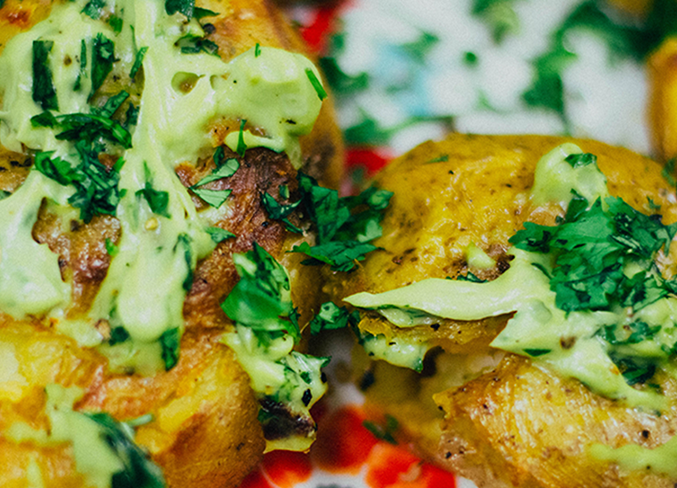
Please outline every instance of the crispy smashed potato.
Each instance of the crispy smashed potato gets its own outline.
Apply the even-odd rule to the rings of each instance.
[[[659,417],[596,395],[575,379],[562,379],[521,357],[493,349],[489,346],[511,315],[470,322],[447,320],[400,330],[375,313],[363,311],[359,329],[374,335],[436,345],[427,355],[420,373],[371,360],[360,349],[354,354],[357,379],[366,396],[366,407],[376,421],[390,414],[400,422],[399,440],[413,442],[417,450],[438,464],[476,482],[478,486],[533,487],[649,486],[672,487],[676,480],[651,472],[626,470],[610,462],[595,460],[586,454],[586,447],[595,442],[617,447],[630,443],[652,448],[664,444],[677,430],[677,394],[673,380],[657,375],[655,380],[672,405]],[[540,136],[482,136],[453,134],[439,143],[427,142],[393,162],[374,178],[377,187],[395,192],[383,221],[383,236],[373,243],[381,248],[368,256],[358,271],[348,276],[330,276],[327,288],[336,300],[361,291],[376,293],[398,288],[428,278],[456,278],[471,272],[481,279],[492,280],[509,267],[509,240],[527,221],[552,226],[564,211],[557,204],[533,205],[527,193],[534,183],[534,169],[541,156],[564,142],[575,142],[582,150],[596,155],[599,168],[606,176],[610,194],[624,199],[630,206],[650,215],[659,207],[665,225],[677,221],[677,206],[673,191],[661,174],[661,165],[630,151],[594,141]],[[472,242],[497,262],[489,270],[470,266],[465,252]],[[675,263],[673,257],[659,259],[666,276],[675,276]]]
[[[107,358],[94,349],[82,347],[41,319],[18,321],[2,314],[0,323],[0,486],[11,488],[33,487],[39,478],[46,488],[78,488],[91,486],[77,469],[70,444],[45,445],[7,436],[13,425],[26,425],[33,429],[48,429],[45,386],[53,384],[81,387],[84,396],[73,406],[75,411],[86,413],[106,412],[119,422],[148,418],[136,430],[135,441],[162,470],[168,487],[225,488],[237,486],[261,459],[265,446],[264,432],[257,418],[260,409],[247,377],[231,350],[220,341],[222,334],[234,327],[219,305],[239,280],[231,255],[251,250],[255,241],[275,257],[289,270],[294,303],[299,303],[300,322],[307,322],[319,305],[319,276],[301,265],[302,257],[285,252],[306,238],[287,231],[283,223],[271,220],[261,201],[261,195],[287,185],[291,195],[282,204],[297,198],[296,171],[285,154],[252,147],[246,153],[235,176],[214,182],[213,190],[230,190],[231,211],[215,225],[238,236],[221,242],[211,254],[199,263],[183,307],[185,324],[178,363],[168,371],[148,377],[109,371]],[[54,210],[45,201],[33,230],[33,238],[58,254],[62,277],[71,285],[71,306],[63,312],[67,318],[85,317],[110,266],[109,245],[118,243],[122,230],[116,217],[98,214],[88,224]],[[227,61],[258,44],[304,53],[303,42],[276,7],[268,0],[198,0],[197,6],[218,12],[208,39],[218,44],[220,56]],[[342,175],[343,157],[340,132],[334,120],[332,101],[326,100],[312,133],[301,138],[303,170],[329,187],[337,187]],[[6,0],[0,4],[0,54],[9,39],[48,17],[55,0]],[[33,166],[33,152],[15,153],[0,146],[0,190],[12,193],[22,184]],[[175,172],[185,187],[196,183],[217,167],[212,157],[179,165]],[[110,76],[94,97],[94,106],[125,88],[135,104],[141,93]],[[221,146],[227,133],[240,127],[211,127],[214,147]],[[104,323],[99,332],[109,337],[112,330]],[[238,156],[223,145],[226,158]],[[206,204],[193,196],[198,210]],[[298,225],[298,215],[289,218]],[[102,160],[110,167],[116,162]]]
[[[656,52],[651,55],[648,62],[648,69],[650,84],[649,119],[650,130],[654,152],[660,160],[666,162],[677,156],[677,39],[669,38],[664,41]]]

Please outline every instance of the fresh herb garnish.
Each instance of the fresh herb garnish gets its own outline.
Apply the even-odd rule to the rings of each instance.
[[[195,187],[191,187],[192,192],[194,193],[212,207],[217,208],[221,207],[228,198],[232,192],[232,189],[218,190],[208,189]]]
[[[278,203],[273,196],[266,192],[261,194],[263,205],[269,217],[274,220],[278,220],[284,223],[286,228],[291,232],[302,233],[302,230],[291,223],[288,219],[289,215],[301,204],[301,200],[286,205]]]
[[[255,48],[255,58],[260,56],[261,52],[261,47],[259,43],[256,43]]]
[[[49,63],[49,54],[54,46],[52,41],[33,40],[32,59],[33,80],[32,87],[32,99],[46,111],[59,109],[56,91],[53,82],[52,72]]]
[[[575,153],[567,156],[564,160],[573,168],[577,168],[586,166],[592,164],[596,164],[597,158],[594,154],[586,153]]]
[[[346,95],[365,90],[369,85],[369,75],[363,72],[355,76],[348,75],[341,69],[335,57],[323,57],[318,61],[320,65],[329,85],[333,90],[335,94]]]
[[[80,218],[87,224],[95,215],[102,214],[115,215],[120,199],[120,194],[118,190],[119,176],[119,170],[124,162],[121,158],[113,168],[109,169],[98,161],[98,154],[84,143],[80,141],[75,145],[81,160],[79,165],[75,166],[59,158],[51,158],[52,152],[42,152],[37,154],[35,160],[35,169],[64,186],[73,185],[76,191],[67,201],[74,207],[80,209]]]
[[[427,32],[422,32],[417,40],[412,42],[403,44],[399,46],[407,55],[417,63],[422,65],[426,63],[426,58],[430,52],[439,41],[439,38],[434,34]]]
[[[189,20],[193,18],[195,7],[195,0],[165,0],[165,10],[168,15],[172,15],[178,12],[184,15]]]
[[[98,109],[93,109],[92,113],[101,117],[110,118],[122,105],[129,97],[129,94],[123,90],[116,95],[109,98],[104,105],[104,106]]]
[[[235,234],[227,230],[223,229],[219,227],[209,227],[204,230],[210,235],[210,236],[215,243],[219,243],[230,238],[236,237]]]
[[[79,91],[82,86],[82,80],[86,74],[87,62],[87,45],[84,39],[81,42],[81,47],[79,61],[79,69],[77,78],[73,87],[73,91]]]
[[[56,118],[50,111],[46,111],[30,118],[32,127],[47,127],[51,128],[59,124]]]
[[[114,257],[119,253],[119,248],[113,241],[106,237],[105,242],[105,247],[107,252],[109,256]]]
[[[134,62],[129,75],[132,80],[135,80],[137,74],[142,65],[145,55],[149,47],[144,46],[139,49],[136,53]]]
[[[107,22],[111,27],[116,34],[120,34],[121,31],[124,24],[124,19],[115,15],[111,15],[107,20]]]
[[[635,210],[619,198],[608,198],[605,202],[608,208],[604,210],[599,199],[589,209],[581,196],[573,199],[562,225],[551,227],[529,223],[509,241],[518,248],[537,253],[554,253],[555,265],[550,274],[550,289],[556,293],[556,305],[566,312],[586,310],[610,310],[617,305],[632,307],[636,311],[652,303],[668,293],[669,288],[660,277],[646,270],[627,277],[624,270],[628,264],[652,262],[655,255],[661,248],[667,249],[677,229],[676,225],[664,226],[656,216],[647,216]]]
[[[230,189],[220,190],[206,189],[201,187],[207,184],[220,179],[232,176],[239,168],[239,163],[235,158],[230,158],[201,180],[190,188],[196,195],[202,199],[212,207],[219,208],[227,199],[232,192]],[[219,148],[222,155],[222,148]],[[217,158],[215,152],[215,162]]]
[[[185,292],[189,292],[192,287],[194,276],[193,267],[194,265],[191,244],[192,239],[187,233],[181,233],[178,237],[177,242],[173,250],[176,254],[180,252],[182,247],[185,263],[188,271],[183,283],[182,285]]]
[[[114,43],[100,32],[93,40],[91,80],[92,86],[90,97],[100,88],[108,75],[112,71],[113,63],[115,62],[114,47]]]
[[[131,148],[131,134],[120,123],[105,116],[98,115],[94,113],[89,114],[77,113],[57,116],[58,125],[63,131],[57,134],[56,138],[60,140],[79,141],[84,141],[90,144],[94,143],[101,139],[119,143],[123,148],[127,149]]]
[[[240,157],[244,157],[245,152],[247,148],[247,146],[244,140],[244,128],[246,124],[247,120],[242,118],[240,126],[238,137],[238,141],[236,151],[240,156]]]
[[[458,281],[463,281],[475,283],[484,283],[488,281],[486,280],[481,279],[471,272],[469,270],[466,275],[460,275],[456,277],[457,282]]]
[[[186,54],[196,54],[202,52],[213,55],[218,56],[218,45],[212,41],[203,37],[188,35],[183,37],[177,41],[177,45],[180,49],[181,53]]]
[[[364,260],[366,254],[378,248],[367,242],[381,236],[382,229],[379,223],[393,193],[383,190],[379,190],[373,187],[356,196],[339,198],[337,191],[321,187],[313,178],[300,172],[298,176],[301,199],[306,210],[317,231],[317,245],[312,247],[306,243],[293,247],[292,252],[306,253],[311,259],[304,264],[313,264],[328,263],[335,271],[349,271],[353,269],[356,261]]]
[[[167,209],[169,201],[169,193],[166,191],[161,191],[157,190],[153,187],[150,169],[148,168],[147,164],[144,164],[144,169],[146,181],[144,188],[137,191],[136,193],[137,197],[142,197],[145,199],[153,213],[169,218],[171,217]]]
[[[360,318],[359,311],[350,312],[346,307],[339,307],[332,302],[327,302],[321,305],[320,312],[310,321],[310,330],[313,335],[319,334],[323,330],[334,330],[344,328],[350,325],[358,325]]]
[[[399,422],[393,416],[386,414],[385,417],[385,426],[381,426],[373,422],[367,420],[363,421],[363,426],[378,439],[397,446],[398,443],[394,437],[395,433],[399,427]]]
[[[194,7],[193,12],[193,18],[200,20],[203,18],[208,17],[214,17],[219,15],[219,13],[208,9],[198,7]]]
[[[109,445],[124,467],[122,471],[113,474],[111,482],[112,488],[162,488],[166,486],[162,470],[151,461],[149,457],[133,440],[133,427],[123,422],[118,422],[107,413],[83,413],[100,426],[104,440]]]
[[[551,352],[551,349],[550,349],[527,348],[523,350],[526,354],[532,357],[538,357],[547,354]]]
[[[221,306],[223,310],[230,319],[241,325],[250,327],[264,343],[289,333],[297,341],[300,337],[300,332],[294,308],[291,300],[289,279],[286,270],[264,249],[254,242],[253,250],[243,254],[233,254],[233,260],[240,279]]]
[[[161,348],[161,356],[164,362],[166,371],[168,371],[174,367],[175,367],[179,360],[181,332],[179,328],[177,327],[166,331],[160,336],[159,341]]]
[[[642,321],[636,321],[630,324],[622,326],[616,324],[605,326],[598,331],[597,335],[603,338],[609,345],[616,346],[637,344],[645,340],[653,338],[660,330],[662,326],[650,326],[646,323]]]
[[[93,19],[98,20],[102,16],[103,12],[103,8],[105,8],[106,4],[105,0],[90,0],[84,7],[81,12]]]
[[[320,81],[317,77],[313,70],[308,67],[305,71],[308,78],[311,84],[315,90],[320,100],[324,100],[327,96],[327,92],[323,87]]]
[[[474,0],[473,4],[472,13],[482,19],[490,29],[493,39],[496,44],[502,43],[507,36],[518,32],[520,27],[519,20],[514,9],[514,4],[516,0]]]

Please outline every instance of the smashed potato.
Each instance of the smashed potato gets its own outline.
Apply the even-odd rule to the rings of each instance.
[[[337,187],[342,175],[342,144],[330,99],[321,104],[320,83],[310,62],[294,55],[306,51],[300,38],[276,7],[266,0],[158,2],[158,33],[144,37],[141,13],[130,21],[132,7],[149,16],[155,7],[143,0],[135,3],[44,0],[0,1],[0,56],[18,48],[11,41],[37,27],[48,32],[32,42],[33,67],[29,74],[26,113],[17,114],[15,101],[20,97],[7,82],[10,72],[0,70],[0,110],[12,117],[0,119],[0,189],[6,202],[15,201],[29,183],[46,195],[26,198],[33,210],[14,228],[6,224],[0,233],[22,234],[29,246],[23,253],[35,251],[57,275],[56,290],[64,299],[21,314],[21,305],[0,312],[0,486],[14,487],[236,487],[260,460],[268,441],[298,435],[310,443],[316,426],[310,417],[291,410],[276,390],[261,395],[225,338],[241,326],[225,314],[221,305],[241,280],[243,262],[255,248],[261,258],[259,274],[279,288],[276,297],[303,327],[321,304],[319,277],[301,264],[302,256],[285,252],[302,242],[312,242],[312,231],[301,235],[287,230],[292,226],[310,227],[298,211],[275,218],[261,196],[269,193],[280,206],[298,199],[297,171],[301,170],[328,186]],[[190,118],[215,100],[200,100],[183,112],[156,120],[150,129],[141,104],[161,88],[151,84],[176,56],[194,72],[172,72],[165,105],[237,82],[221,69],[248,52],[254,64],[262,51],[297,61],[310,101],[319,107],[315,124],[302,129],[304,113],[285,117],[291,138],[283,146],[267,147],[266,122],[246,122],[247,111],[220,113],[190,133]],[[154,286],[178,279],[179,300],[172,302],[148,285],[137,290],[142,325],[153,328],[150,310],[160,299],[181,318],[152,341],[139,340],[120,318],[125,283],[148,276],[132,270],[168,250],[176,259],[152,270],[161,277]],[[75,32],[78,55],[51,58],[69,42],[67,29],[50,30],[43,21],[58,23],[69,16],[88,32]],[[118,290],[106,291],[117,259],[142,248],[149,234],[153,252],[127,261]],[[168,59],[152,59],[154,49],[165,49],[157,39],[169,35],[179,39],[168,47]],[[20,130],[55,133],[26,144]],[[0,253],[6,265],[13,239],[0,236]],[[180,156],[198,138],[204,138],[195,158]],[[100,315],[102,294],[111,296],[108,311]],[[161,139],[162,124],[173,121],[168,138]],[[138,35],[152,46],[136,45],[129,36]],[[312,404],[309,386],[302,399],[308,409]],[[75,124],[62,138],[58,131],[73,120]],[[121,53],[113,41],[134,46]],[[59,84],[61,72],[78,76]],[[3,210],[4,219],[24,209]],[[304,97],[297,96],[294,105],[303,108]],[[136,145],[152,148],[139,156]],[[137,163],[137,174],[123,173]],[[213,68],[219,75],[198,74]],[[173,232],[178,239],[161,241]],[[262,426],[261,413],[271,416]]]
[[[422,455],[484,487],[673,486],[677,477],[658,461],[621,462],[618,448],[625,446],[643,453],[632,458],[641,459],[660,445],[667,461],[675,458],[669,444],[677,427],[677,396],[674,389],[675,380],[663,371],[654,373],[650,388],[663,393],[665,402],[659,414],[646,408],[634,408],[622,400],[607,398],[575,379],[554,373],[548,363],[536,360],[548,350],[532,350],[532,357],[493,348],[492,344],[513,317],[514,312],[471,321],[424,315],[420,323],[397,327],[390,320],[406,320],[390,312],[387,305],[382,309],[360,309],[359,338],[368,354],[359,348],[354,355],[359,384],[366,394],[366,408],[376,421],[388,415],[395,417],[401,425],[396,435],[400,441],[411,442]],[[454,134],[439,142],[427,142],[396,160],[375,177],[374,184],[394,193],[383,221],[383,236],[374,242],[381,249],[368,256],[358,271],[346,277],[330,276],[327,287],[334,298],[356,303],[354,294],[366,291],[377,298],[428,278],[494,282],[514,266],[511,239],[528,221],[552,227],[565,218],[566,206],[555,201],[537,202],[530,198],[537,162],[554,148],[572,141],[586,153],[594,154],[609,192],[644,214],[655,215],[659,208],[664,225],[677,222],[677,208],[674,191],[661,175],[661,165],[630,151],[594,141],[540,136],[483,136]],[[412,362],[409,369],[393,366],[410,347],[429,351],[421,363]],[[657,262],[667,280],[676,275],[673,255],[657,254]],[[562,349],[571,348],[573,341],[562,341]],[[376,338],[376,346],[369,346],[370,338]]]

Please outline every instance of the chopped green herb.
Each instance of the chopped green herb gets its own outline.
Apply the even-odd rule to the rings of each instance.
[[[355,262],[364,260],[367,254],[379,248],[371,244],[354,241],[333,241],[331,242],[311,247],[308,243],[304,242],[297,246],[293,247],[291,252],[301,253],[305,254],[311,258],[302,262],[303,264],[314,265],[325,263],[330,264],[333,271],[347,272],[352,270],[355,266]]]
[[[300,332],[290,294],[290,284],[286,270],[266,251],[255,242],[253,249],[245,254],[234,254],[233,259],[240,279],[234,288],[221,305],[222,309],[230,319],[240,324],[251,328],[263,342],[289,334],[297,341],[300,337]]]
[[[85,141],[91,144],[100,139],[116,142],[126,149],[131,148],[131,133],[116,121],[104,116],[93,114],[74,113],[60,116],[57,117],[59,127],[65,130],[55,135],[58,140]]]
[[[177,41],[177,45],[180,49],[181,53],[186,54],[196,54],[202,52],[213,55],[218,56],[218,45],[212,41],[198,36],[190,35],[183,37]]]
[[[661,207],[661,205],[655,203],[651,197],[647,197],[647,204],[650,210],[655,211],[660,211]]]
[[[474,0],[473,5],[472,14],[477,16],[483,20],[490,29],[494,42],[498,44],[502,43],[507,36],[517,33],[520,27],[519,19],[514,9],[514,4],[516,0]]]
[[[141,110],[137,107],[130,103],[125,115],[125,119],[124,128],[128,130],[132,126],[137,125],[139,112]]]
[[[259,57],[261,53],[261,47],[259,43],[256,43],[255,48],[255,57]]]
[[[116,95],[108,99],[104,105],[104,106],[99,109],[92,110],[92,113],[105,118],[110,118],[122,105],[129,97],[129,94],[123,90]]]
[[[592,164],[596,164],[597,158],[594,154],[586,153],[578,153],[576,154],[571,154],[566,157],[565,161],[570,164],[572,168],[577,168],[586,166]]]
[[[244,157],[245,152],[247,148],[246,142],[245,144],[244,139],[244,128],[246,124],[247,120],[243,118],[241,121],[238,138],[238,142],[237,146],[236,151],[240,156],[240,157]]]
[[[49,54],[54,46],[52,41],[33,40],[32,59],[33,80],[32,85],[32,98],[44,111],[53,110],[59,110],[57,96],[53,81],[52,72],[49,63]]]
[[[395,433],[399,427],[399,421],[390,415],[386,414],[385,418],[386,424],[384,427],[367,420],[363,421],[363,426],[377,438],[377,439],[382,440],[394,445],[398,444],[394,436]]]
[[[136,192],[137,197],[142,197],[145,199],[153,213],[163,216],[167,218],[171,218],[167,208],[169,201],[169,193],[166,191],[159,191],[153,188],[150,171],[147,165],[144,165],[146,180],[144,188]]]
[[[301,204],[301,200],[287,205],[279,204],[271,195],[266,192],[262,193],[262,202],[269,217],[274,220],[278,220],[283,222],[289,231],[297,233],[302,233],[302,230],[295,226],[288,220],[288,216]]]
[[[86,74],[87,62],[87,45],[84,39],[81,42],[81,47],[79,61],[79,69],[77,78],[73,87],[73,91],[79,91],[82,86],[82,80]]]
[[[136,53],[134,62],[129,75],[132,80],[135,80],[137,74],[142,65],[145,55],[149,47],[145,46],[139,49]]]
[[[105,243],[106,250],[109,255],[109,256],[114,257],[119,253],[119,248],[113,241],[108,238],[106,238]]]
[[[629,263],[639,263],[652,262],[655,255],[660,249],[668,247],[677,229],[676,225],[664,226],[656,216],[647,216],[635,210],[619,198],[608,198],[605,203],[609,209],[604,210],[599,199],[588,209],[584,199],[579,196],[572,200],[565,219],[559,226],[551,227],[526,223],[525,228],[511,238],[510,242],[518,248],[533,252],[554,253],[555,265],[550,274],[550,289],[556,293],[556,305],[566,312],[585,310],[610,310],[615,306],[632,307],[635,312],[659,299],[670,291],[669,286],[652,273],[641,272],[629,277],[623,271]]]
[[[551,351],[550,349],[546,349],[526,348],[528,349],[524,349],[524,353],[532,357],[537,357],[550,353]]]
[[[90,0],[85,6],[81,12],[93,19],[98,20],[102,16],[103,12],[103,8],[105,8],[106,4],[105,0]]]
[[[220,179],[230,177],[234,175],[239,168],[239,163],[235,158],[230,158],[220,165],[219,166],[217,162],[217,168],[212,171],[212,173],[203,178],[191,188],[199,187]],[[224,150],[220,147],[221,151]]]
[[[217,244],[230,238],[236,237],[235,234],[219,227],[209,227],[204,230],[210,235],[210,236],[215,243]]]
[[[125,342],[131,338],[127,330],[123,326],[119,326],[111,329],[110,336],[107,341],[108,345],[113,346],[113,345]]]
[[[432,159],[426,162],[426,164],[431,164],[441,162],[448,162],[449,160],[449,155],[445,154],[438,157]]]
[[[191,243],[192,239],[188,234],[183,233],[178,236],[177,242],[173,250],[176,253],[180,252],[180,248],[183,248],[184,258],[186,265],[188,271],[183,283],[183,287],[186,292],[190,291],[192,287],[194,277],[193,268],[193,264]]]
[[[219,13],[208,9],[198,7],[194,7],[193,12],[193,18],[200,20],[203,18],[208,17],[214,17],[219,15]]]
[[[305,71],[307,76],[309,80],[316,92],[320,100],[324,100],[327,96],[327,93],[323,87],[320,81],[317,77],[313,70],[308,67]]]
[[[660,331],[661,326],[650,326],[642,321],[637,321],[623,326],[614,324],[606,326],[598,331],[598,335],[604,339],[608,343],[613,346],[636,344],[652,338]]]
[[[488,281],[486,280],[481,279],[471,272],[469,270],[466,275],[460,275],[456,277],[457,282],[458,281],[464,281],[476,283],[484,283]]]
[[[93,40],[92,68],[91,75],[92,87],[90,97],[99,89],[112,69],[115,60],[114,49],[114,42],[107,38],[103,34],[99,33]]]
[[[133,428],[123,422],[118,422],[107,413],[82,413],[97,423],[101,428],[103,437],[123,465],[123,470],[113,475],[111,482],[112,488],[162,488],[166,486],[162,470],[150,458],[133,440]]]
[[[217,208],[221,207],[228,198],[233,191],[229,189],[223,190],[216,190],[193,187],[190,188],[197,196],[203,200],[212,207]]]
[[[468,51],[464,53],[463,60],[466,65],[474,67],[478,64],[478,57],[474,52]]]
[[[630,385],[641,384],[645,383],[653,377],[656,371],[656,364],[651,361],[650,359],[638,357],[629,357],[621,355],[611,354],[610,357],[619,369],[625,380]]]
[[[355,76],[351,76],[345,73],[339,66],[337,60],[333,57],[323,57],[319,59],[319,64],[326,78],[329,85],[335,93],[345,95],[354,93],[365,90],[369,85],[369,75],[363,72]]]
[[[181,332],[178,327],[166,331],[160,336],[159,340],[161,347],[161,356],[165,365],[165,370],[168,371],[178,364],[179,356]]]
[[[195,8],[195,0],[165,0],[165,10],[168,15],[172,15],[178,12],[186,16],[189,20],[193,17]]]
[[[346,307],[339,307],[332,302],[327,302],[322,305],[319,313],[311,320],[310,325],[311,334],[315,335],[320,333],[323,330],[334,330],[344,328],[350,325],[357,325],[360,318],[358,311],[349,312]]]
[[[111,15],[108,19],[107,22],[111,27],[116,34],[120,34],[122,30],[124,23],[124,19],[115,15]]]
[[[53,127],[59,123],[56,118],[50,111],[46,111],[42,113],[35,116],[31,117],[31,125],[34,127]]]

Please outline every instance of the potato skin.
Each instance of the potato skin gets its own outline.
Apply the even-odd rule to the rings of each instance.
[[[598,463],[582,454],[583,444],[597,441],[617,447],[633,441],[651,447],[662,444],[677,428],[674,406],[660,418],[626,408],[594,394],[574,380],[563,380],[513,355],[497,356],[488,345],[501,330],[500,323],[488,327],[476,322],[442,321],[436,331],[424,330],[422,325],[402,332],[365,313],[359,328],[376,333],[427,338],[447,351],[430,353],[421,376],[379,363],[363,366],[376,382],[366,390],[367,407],[375,418],[387,413],[400,420],[402,439],[415,441],[417,450],[441,465],[486,486],[553,488],[582,486],[671,486],[676,481],[655,474],[627,473],[607,463]],[[542,136],[487,136],[452,134],[442,141],[425,143],[390,164],[374,178],[376,186],[395,192],[382,224],[385,232],[374,244],[383,248],[370,254],[357,272],[347,276],[332,276],[327,288],[336,299],[361,291],[382,292],[430,277],[453,277],[471,271],[488,280],[501,273],[509,239],[528,221],[551,225],[564,211],[557,205],[533,206],[526,193],[533,186],[535,165],[542,156],[563,142],[572,142],[598,157],[598,165],[607,178],[610,194],[619,196],[636,209],[651,214],[648,198],[660,206],[664,224],[677,222],[677,207],[673,191],[661,175],[662,166],[633,152],[594,141]],[[464,253],[471,241],[499,262],[491,270],[470,269]],[[667,277],[676,275],[673,257],[659,260]],[[668,398],[677,399],[672,382],[663,380]],[[479,340],[454,339],[458,329]],[[445,343],[435,335],[446,328],[449,334]],[[650,438],[642,438],[646,429]]]
[[[247,252],[257,241],[290,270],[295,303],[299,303],[302,321],[307,321],[320,303],[318,273],[305,273],[301,256],[285,253],[301,238],[286,231],[283,224],[270,220],[261,202],[261,192],[268,191],[276,196],[279,185],[288,184],[295,201],[296,172],[285,155],[265,149],[248,149],[234,178],[213,183],[233,190],[231,216],[216,224],[239,235],[220,243],[215,252],[198,264],[192,288],[184,304],[186,331],[182,337],[180,361],[172,370],[148,377],[110,373],[105,358],[93,350],[84,349],[40,321],[20,322],[0,316],[0,348],[11,342],[29,387],[23,396],[10,398],[0,388],[0,487],[27,488],[26,474],[32,462],[38,464],[47,488],[85,488],[85,478],[76,471],[69,446],[45,448],[28,443],[16,444],[1,435],[15,420],[22,420],[39,429],[50,426],[44,412],[46,384],[78,385],[87,391],[75,410],[91,412],[105,411],[121,422],[151,413],[154,421],[137,429],[136,440],[163,469],[169,487],[226,488],[237,486],[261,458],[266,444],[257,417],[259,408],[248,379],[231,351],[218,339],[233,326],[219,305],[238,280],[232,261],[233,252]],[[88,224],[63,221],[44,204],[32,235],[59,255],[62,277],[72,283],[72,306],[66,313],[70,319],[86,314],[108,269],[110,258],[106,249],[106,240],[116,244],[121,233],[119,222],[112,216],[97,216]],[[209,38],[218,44],[220,54],[225,61],[259,44],[305,53],[305,44],[270,0],[198,0],[198,5],[221,13],[211,19],[215,28]],[[326,100],[312,134],[302,137],[303,169],[328,186],[338,187],[343,168],[343,147],[331,100]],[[67,0],[6,0],[0,11],[0,54],[9,39],[48,17],[53,5]],[[0,146],[0,189],[12,192],[21,185],[32,165],[31,155],[11,152]],[[187,187],[215,168],[213,158],[178,166],[177,175]],[[107,79],[94,102],[130,87]],[[222,126],[215,129],[214,147],[221,145],[228,129]],[[136,101],[139,94],[132,88],[130,97]],[[230,129],[239,130],[239,121]],[[205,204],[195,197],[197,206]]]

